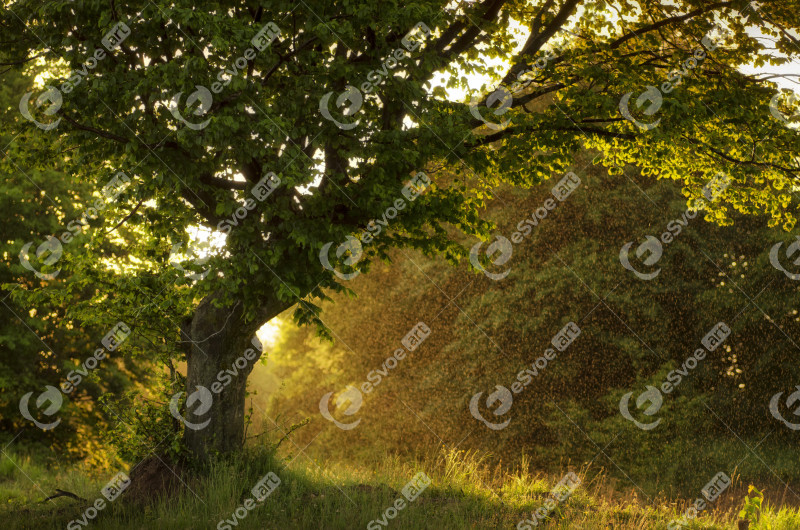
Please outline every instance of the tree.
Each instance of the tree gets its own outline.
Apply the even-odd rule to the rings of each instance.
[[[780,95],[768,76],[746,75],[736,70],[741,64],[780,64],[797,55],[798,15],[789,0],[766,2],[682,0],[666,6],[661,1],[598,0],[364,3],[222,2],[155,1],[142,8],[116,2],[83,4],[11,1],[0,19],[12,54],[10,66],[43,60],[55,74],[46,89],[22,96],[20,110],[49,138],[69,145],[64,157],[73,175],[101,187],[119,170],[130,180],[113,207],[124,222],[116,237],[129,238],[134,258],[123,259],[127,276],[116,288],[94,294],[94,304],[141,289],[140,281],[175,281],[177,274],[167,268],[168,250],[186,242],[197,226],[226,233],[225,243],[207,261],[208,276],[195,267],[175,291],[195,309],[185,322],[174,321],[170,342],[187,346],[187,392],[210,385],[243,354],[257,327],[298,302],[295,318],[325,330],[315,301],[327,299],[325,292],[347,291],[345,280],[365,271],[393,247],[412,247],[456,262],[466,251],[448,236],[447,226],[486,239],[492,226],[479,215],[493,189],[502,182],[526,187],[565,171],[577,149],[599,150],[603,164],[615,168],[634,163],[651,175],[682,180],[691,201],[698,199],[711,178],[725,172],[708,216],[729,223],[728,210],[771,213],[774,224],[792,226],[799,137],[787,124],[794,104]],[[188,411],[186,421],[208,427],[184,431],[188,446],[199,456],[241,447],[248,366],[198,413]],[[752,35],[755,27],[773,37],[780,59]],[[465,101],[456,101],[446,89],[470,90]]]
[[[44,152],[46,138],[39,134],[27,135],[14,133],[15,122],[25,121],[18,111],[19,95],[27,90],[32,79],[13,70],[1,72],[0,113],[0,169],[4,192],[0,197],[0,207],[4,213],[3,240],[0,245],[3,266],[0,270],[0,392],[0,430],[8,436],[2,444],[47,445],[61,457],[88,458],[99,464],[103,463],[99,432],[105,430],[111,415],[102,407],[97,406],[97,399],[105,392],[120,392],[145,379],[150,364],[142,362],[126,364],[116,355],[101,362],[102,369],[80,373],[87,358],[96,351],[108,329],[70,314],[70,309],[83,293],[73,293],[59,298],[47,296],[31,297],[21,302],[14,296],[17,290],[40,294],[49,286],[49,290],[58,291],[64,287],[63,277],[37,274],[26,256],[34,256],[40,244],[55,251],[51,255],[58,258],[58,248],[50,246],[50,240],[41,241],[41,234],[59,234],[64,231],[63,220],[80,220],[98,225],[99,221],[82,215],[88,205],[84,199],[92,194],[88,182],[69,179],[63,172],[57,156],[50,157],[54,162],[43,166],[40,160],[30,157],[32,144],[38,142]],[[36,414],[34,403],[43,392],[53,400],[53,405],[63,404],[59,410],[49,409],[50,414]],[[48,428],[43,432],[32,425],[31,418]],[[83,246],[79,234],[71,245]],[[29,399],[23,408],[20,398],[29,394]],[[41,259],[48,260],[51,256],[45,252]],[[97,287],[90,284],[85,288],[91,291]],[[74,234],[81,232],[74,223]]]
[[[800,329],[794,307],[799,284],[770,263],[769,254],[775,242],[793,240],[799,230],[788,234],[767,227],[763,216],[735,215],[734,226],[718,226],[689,213],[677,183],[645,177],[633,167],[614,177],[595,165],[581,173],[582,185],[537,224],[514,249],[509,260],[489,272],[509,271],[501,280],[471,274],[465,266],[443,268],[439,262],[410,253],[351,282],[362,303],[343,307],[344,295],[322,305],[324,319],[341,340],[332,346],[315,339],[312,330],[288,328],[269,361],[269,377],[252,383],[275,388],[267,414],[318,419],[315,428],[297,432],[294,442],[317,460],[358,460],[366,448],[421,457],[440,442],[488,454],[496,463],[514,467],[521,453],[530,455],[534,469],[559,472],[564,461],[591,462],[601,446],[622,471],[611,465],[608,471],[627,483],[627,475],[649,494],[681,485],[686,496],[696,491],[697,469],[725,469],[740,460],[741,439],[751,446],[771,435],[761,446],[764,461],[785,481],[792,468],[780,464],[794,434],[769,413],[768,404],[779,389],[793,390],[799,375],[794,338]],[[658,386],[701,345],[701,340],[718,321],[725,321],[733,331],[724,344],[689,371],[655,416],[646,416],[632,403],[629,407],[637,421],[660,421],[657,429],[642,431],[620,414],[620,398],[631,390],[636,397],[648,384]],[[521,219],[530,219],[549,197],[556,178],[534,190],[501,189],[486,215],[497,222],[499,233],[510,239]],[[620,264],[619,248],[646,233],[659,236],[666,232],[674,235],[657,264],[640,271],[661,270],[652,280],[643,280]],[[387,362],[406,333],[421,319],[433,330],[425,342],[395,365]],[[543,356],[558,330],[572,320],[580,326],[581,334],[569,347],[549,359]],[[513,396],[509,410],[487,398],[499,384],[510,390],[514,382],[527,383]],[[496,431],[474,417],[469,401],[479,391],[482,395],[477,412],[493,423],[510,422]],[[352,429],[344,431],[320,415],[320,399],[330,391],[329,415]],[[335,399],[371,381],[355,402]],[[745,480],[757,480],[760,464],[738,470]],[[586,167],[592,156],[576,156],[574,169]],[[650,483],[653,466],[659,469],[657,484]]]

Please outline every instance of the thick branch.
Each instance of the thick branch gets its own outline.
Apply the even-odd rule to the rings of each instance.
[[[633,31],[614,41],[610,45],[610,49],[616,49],[629,40],[660,28],[669,24],[682,22],[698,16],[699,15],[724,7],[730,6],[734,2],[729,1],[725,2],[718,2],[710,4],[694,10],[686,14],[670,17]]]

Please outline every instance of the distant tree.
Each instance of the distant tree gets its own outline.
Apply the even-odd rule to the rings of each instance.
[[[500,280],[471,274],[466,267],[444,268],[434,259],[396,252],[397,262],[351,282],[362,303],[349,305],[342,294],[323,304],[323,317],[338,338],[333,346],[317,340],[312,330],[288,326],[270,359],[266,377],[253,382],[258,390],[271,386],[268,416],[287,415],[290,423],[309,416],[317,426],[297,433],[295,442],[319,460],[359,458],[365,447],[418,456],[440,443],[459,443],[459,449],[482,451],[506,465],[515,466],[520,454],[530,455],[534,468],[558,472],[565,461],[589,462],[603,446],[617,465],[607,471],[627,483],[629,477],[650,492],[653,467],[659,468],[657,488],[684,487],[686,496],[696,491],[697,469],[726,468],[740,460],[741,439],[752,446],[760,442],[765,462],[787,481],[797,470],[783,457],[796,433],[770,414],[769,405],[775,393],[790,394],[800,377],[796,343],[800,328],[796,305],[800,284],[770,263],[770,249],[779,242],[791,242],[800,232],[797,227],[788,234],[765,226],[765,217],[735,214],[734,225],[719,227],[686,210],[686,199],[675,182],[646,177],[633,167],[614,177],[595,165],[581,172],[582,186],[536,224],[525,239],[514,245],[510,260],[489,270],[509,273]],[[527,191],[501,189],[485,214],[498,224],[498,233],[511,238],[521,220],[529,220],[551,195],[550,185]],[[632,401],[650,385],[657,386],[685,367],[686,359],[702,346],[701,339],[721,320],[732,330],[725,342],[682,376],[673,393],[665,394],[656,415],[648,416]],[[642,271],[660,270],[650,281],[641,279],[621,265],[618,252],[625,242],[666,233],[674,236],[657,263]],[[394,366],[386,360],[401,346],[400,339],[420,320],[433,330],[424,343]],[[582,331],[575,341],[548,361],[544,356],[555,334],[569,322],[577,322]],[[653,430],[642,431],[620,414],[620,397],[633,391],[630,411],[639,422],[660,422]],[[507,410],[487,399],[499,384],[510,390],[514,383],[522,384]],[[320,399],[330,392],[329,413],[336,421],[357,426],[343,431],[320,414]],[[508,426],[494,431],[472,416],[471,397],[483,394],[477,409],[487,421]],[[763,469],[757,462],[738,471],[755,481]],[[363,382],[371,382],[356,400],[337,402],[339,397],[363,388]],[[575,170],[586,167],[592,157],[576,156]]]
[[[97,291],[90,302],[136,305],[160,283],[192,313],[163,313],[173,327],[166,341],[186,346],[187,392],[209,385],[244,352],[257,328],[297,302],[297,322],[322,325],[315,300],[326,299],[325,291],[345,291],[345,281],[397,246],[413,247],[455,261],[465,254],[445,227],[487,238],[490,227],[479,215],[493,189],[501,182],[527,187],[566,170],[577,149],[597,149],[608,167],[636,164],[649,174],[682,180],[692,201],[720,170],[730,185],[716,200],[708,215],[728,223],[730,210],[770,213],[774,224],[794,225],[796,202],[790,191],[797,176],[798,135],[785,122],[794,109],[766,76],[745,75],[736,68],[744,64],[780,64],[797,55],[798,15],[794,1],[640,1],[570,0],[451,2],[223,2],[156,1],[145,4],[16,1],[7,3],[0,17],[10,67],[42,60],[53,73],[46,90],[21,95],[20,108],[31,122],[27,131],[63,144],[65,171],[100,190],[120,170],[130,179],[108,216],[125,221],[114,235],[127,241],[126,256],[117,255],[117,286]],[[200,415],[188,411],[187,421],[208,426],[185,431],[186,442],[198,457],[241,447],[248,365]],[[180,289],[167,289],[169,250],[188,241],[190,231],[200,226],[228,234],[224,245],[204,264],[209,274],[196,267]],[[781,59],[756,38],[756,27],[773,38]],[[448,98],[446,89],[469,90],[464,102]],[[75,289],[88,271],[71,268]],[[88,266],[107,267],[103,260],[73,259]],[[471,74],[486,74],[487,83],[470,81]]]

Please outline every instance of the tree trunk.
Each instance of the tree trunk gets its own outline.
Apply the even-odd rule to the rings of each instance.
[[[205,297],[198,306],[188,327],[184,332],[184,339],[191,341],[187,354],[187,378],[184,440],[189,449],[198,460],[207,460],[211,455],[241,450],[244,442],[244,416],[247,378],[261,355],[260,342],[252,340],[256,331],[266,322],[277,315],[288,306],[273,299],[262,308],[255,320],[245,323],[241,301],[221,307],[215,307],[213,301],[221,299],[221,293],[215,293]]]

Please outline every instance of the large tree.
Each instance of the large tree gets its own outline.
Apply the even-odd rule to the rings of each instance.
[[[118,285],[96,293],[90,301],[98,305],[131,293],[158,294],[154,286],[179,281],[176,293],[193,304],[190,316],[165,312],[174,344],[185,346],[188,392],[210,385],[245,352],[256,329],[295,303],[299,322],[322,325],[316,300],[346,288],[346,282],[394,246],[410,246],[457,261],[465,251],[447,235],[448,225],[485,238],[492,227],[479,216],[493,189],[502,181],[525,187],[564,173],[577,149],[594,149],[602,155],[595,159],[614,169],[634,163],[650,174],[681,180],[691,201],[701,197],[704,186],[722,170],[727,189],[720,185],[707,215],[725,223],[730,207],[748,213],[769,211],[775,224],[793,225],[800,140],[791,125],[792,100],[780,97],[772,74],[745,75],[741,65],[781,64],[798,55],[799,18],[794,1],[638,0],[489,0],[469,2],[196,2],[160,0],[139,5],[125,2],[39,2],[21,0],[5,3],[0,22],[9,67],[44,61],[53,73],[45,88],[21,94],[20,109],[29,123],[19,140],[42,134],[60,147],[71,174],[102,189],[119,170],[130,180],[110,207],[116,238],[129,239],[127,253],[117,257]],[[185,430],[189,447],[199,456],[242,446],[247,366],[208,405],[186,413],[187,422],[207,427]],[[169,268],[199,226],[227,234],[225,241],[200,267]],[[86,270],[74,266],[68,271],[77,289]],[[82,260],[84,267],[109,267],[108,260]]]

